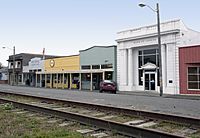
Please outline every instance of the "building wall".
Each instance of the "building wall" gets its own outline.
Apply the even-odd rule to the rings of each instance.
[[[8,81],[8,69],[3,67],[3,68],[0,69],[0,80],[5,81],[3,80]]]
[[[70,56],[58,58],[46,59],[44,63],[44,68],[45,72],[55,72],[70,71],[75,71],[79,70],[80,66],[80,59],[79,55],[73,55],[75,56]],[[54,64],[54,66],[50,66],[50,62],[53,61],[54,61],[55,66]]]
[[[44,60],[42,58],[34,57],[36,58],[32,58],[29,62],[28,64],[29,66],[29,70],[39,70],[44,71]]]
[[[118,37],[116,41],[118,42],[117,51],[117,81],[119,86],[119,90],[124,91],[137,91],[144,90],[144,86],[138,84],[139,80],[138,73],[139,75],[138,66],[138,51],[147,49],[158,48],[157,31],[157,25],[149,25],[151,26],[146,26],[138,28],[122,31],[118,33]],[[162,61],[163,89],[164,93],[171,94],[179,94],[180,87],[179,83],[179,47],[183,47],[183,44],[188,45],[200,42],[200,33],[194,31],[186,27],[181,20],[174,20],[167,22],[161,23],[161,51]],[[157,86],[156,91],[159,92],[159,86]],[[155,74],[158,75],[158,73]],[[144,85],[144,80],[143,83]]]
[[[14,81],[12,76],[13,70],[13,66],[10,65],[13,63],[13,55],[10,55],[8,61],[8,66],[9,80],[9,84],[16,83],[14,84],[19,85],[23,84],[23,68],[24,66],[28,66],[29,61],[33,58],[37,57],[41,57],[42,59],[43,55],[42,54],[38,54],[24,53],[19,53],[21,54],[16,54],[15,57],[15,79]],[[45,58],[52,58],[57,56],[45,55]]]
[[[124,91],[141,91],[145,90],[143,85],[139,85],[138,70],[138,51],[141,50],[153,49],[158,48],[156,36],[154,36],[150,38],[144,38],[128,41],[122,42],[124,43],[119,43],[118,48],[118,68],[117,66],[118,72],[118,76],[119,90]],[[164,89],[166,93],[170,93],[173,94],[178,92],[175,91],[179,88],[176,87],[179,86],[176,78],[176,53],[176,47],[177,47],[175,38],[178,37],[176,33],[171,36],[170,35],[170,40],[168,35],[162,35],[162,53],[162,60],[163,66],[162,64],[163,70],[163,89]],[[140,41],[140,45],[135,45],[134,43],[138,41]],[[151,42],[148,46],[147,42],[151,39]],[[159,92],[159,85],[156,90],[157,91]],[[128,51],[132,50],[132,52]],[[131,63],[132,65],[129,64]]]
[[[35,85],[36,81],[36,72],[43,72],[44,70],[44,60],[40,57],[35,57],[31,59],[29,60],[31,61],[29,61],[27,66],[23,66],[22,84],[22,85],[26,85],[35,86],[36,84]]]
[[[116,74],[117,60],[116,62],[117,58],[116,54],[117,50],[116,52],[116,46],[95,46],[88,49],[84,50],[82,50],[80,52],[80,68],[83,65],[95,65],[112,64],[113,66],[114,73],[113,76],[113,80],[117,81],[116,80]]]
[[[185,47],[179,48],[180,58],[179,56],[180,64],[180,93],[183,94],[200,94],[200,90],[188,90],[188,67],[200,67],[200,45],[196,45],[196,46]],[[200,78],[200,73],[199,75],[199,80]]]

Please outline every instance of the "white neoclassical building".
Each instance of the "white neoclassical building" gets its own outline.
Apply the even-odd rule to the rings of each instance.
[[[118,87],[120,91],[155,91],[159,92],[159,58],[157,32],[157,24],[137,28],[123,31],[117,33],[117,40],[116,40],[118,44],[117,49],[117,77]],[[161,49],[162,63],[163,85],[163,89],[164,93],[173,94],[179,94],[180,85],[179,78],[179,48],[193,45],[200,44],[200,33],[192,30],[186,27],[181,20],[175,20],[161,23]]]

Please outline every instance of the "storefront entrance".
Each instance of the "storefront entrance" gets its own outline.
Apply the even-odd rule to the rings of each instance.
[[[145,84],[144,88],[145,86],[145,90],[153,90],[153,91],[157,89],[155,89],[156,85],[155,86],[156,82],[155,72],[145,72],[145,81],[144,86]]]

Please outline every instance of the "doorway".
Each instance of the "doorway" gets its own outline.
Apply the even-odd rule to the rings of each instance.
[[[154,90],[152,91],[156,90],[156,79],[155,72],[149,72],[147,73],[146,71],[145,76],[145,84],[144,82],[145,87],[144,85],[145,90],[151,90],[149,91]]]

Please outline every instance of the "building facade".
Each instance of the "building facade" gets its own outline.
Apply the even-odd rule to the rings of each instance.
[[[44,62],[44,70],[40,72],[39,70],[36,74],[37,81],[35,82],[38,84],[40,84],[36,86],[38,87],[54,88],[58,88],[67,89],[65,88],[72,89],[79,89],[79,77],[80,75],[79,70],[80,66],[79,61],[80,63],[79,55],[71,55],[73,56],[68,56],[56,58],[46,59]]]
[[[57,58],[48,59],[44,61],[44,70],[40,72],[36,72],[36,80],[37,87],[55,88],[66,89],[71,89],[88,90],[92,91],[95,90],[99,90],[99,86],[101,81],[106,79],[108,80],[112,80],[116,81],[116,54],[116,46],[93,46],[93,47],[83,50],[81,50],[79,55],[75,55]]]
[[[148,91],[146,92],[154,91],[159,92],[159,64],[159,57],[157,33],[157,25],[149,25],[151,26],[146,26],[119,32],[117,40],[116,40],[118,44],[117,49],[117,80],[119,87],[119,91]],[[171,94],[180,94],[180,86],[179,63],[179,48],[188,45],[192,45],[200,43],[200,33],[192,30],[186,27],[181,20],[174,20],[167,22],[161,23],[161,46],[162,72],[163,78],[162,80],[164,93]]]
[[[8,82],[8,68],[7,67],[3,67],[1,68],[0,69],[0,84],[7,84]]]
[[[39,57],[35,57],[31,59],[30,60],[27,66],[23,66],[23,79],[22,83],[25,85],[32,86],[37,86],[40,84],[36,83],[36,72],[40,72],[44,71],[44,59]]]
[[[179,49],[180,57],[179,55],[180,63],[180,94],[200,94],[200,45],[196,45],[194,46],[190,46],[182,47]]]
[[[23,72],[23,67],[27,68],[26,67],[28,66],[29,62],[31,59],[36,57],[40,58],[44,58],[44,55],[40,54],[23,53],[19,53],[21,54],[16,54],[15,56],[13,55],[9,56],[8,63],[8,75],[9,73],[8,79],[8,83],[12,85],[24,85],[25,83]],[[45,58],[51,58],[56,57],[58,56],[45,55]],[[15,61],[14,65],[13,62],[13,61]],[[25,73],[27,73],[26,71]]]
[[[116,81],[116,75],[117,73],[116,68],[117,64],[116,57],[116,46],[112,45],[114,46],[94,46],[90,48],[83,50],[79,51],[80,53],[80,69],[82,73],[81,83],[82,89],[97,90],[99,90],[99,86],[101,81],[104,80],[111,80]]]

